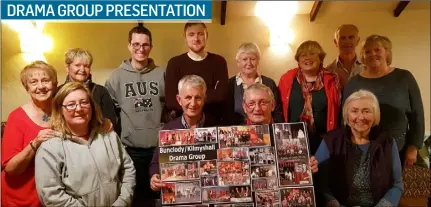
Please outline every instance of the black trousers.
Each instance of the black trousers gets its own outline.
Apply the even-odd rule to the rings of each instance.
[[[136,172],[136,185],[134,193],[134,197],[132,207],[145,206],[151,207],[155,205],[155,200],[160,198],[160,194],[151,190],[150,185],[149,167],[155,148],[142,148],[126,147],[127,152],[133,161]]]

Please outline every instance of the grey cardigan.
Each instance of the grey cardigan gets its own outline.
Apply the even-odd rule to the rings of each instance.
[[[68,139],[57,137],[48,140],[41,144],[36,154],[35,161],[35,179],[37,191],[42,204],[48,206],[130,206],[132,202],[135,184],[135,169],[132,161],[115,132],[111,132],[105,135],[97,134],[90,140],[88,145],[82,144],[73,139]]]

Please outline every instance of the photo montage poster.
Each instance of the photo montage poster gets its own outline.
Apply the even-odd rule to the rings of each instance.
[[[309,156],[309,149],[306,129],[304,123],[282,123],[284,124],[234,126],[160,131],[159,156],[161,180],[167,185],[161,190],[162,206],[195,206],[225,207],[308,206],[315,206],[314,190],[311,170],[308,164]]]
[[[219,188],[223,188],[227,194],[226,199],[220,200],[216,195],[215,199],[208,198],[209,203],[218,202],[230,202],[232,206],[238,206],[255,205],[255,192],[275,192],[272,194],[278,194],[277,181],[277,176],[274,145],[270,135],[270,129],[269,125],[248,125],[244,126],[240,126],[218,127],[219,149],[217,154],[218,160]],[[213,191],[213,188],[208,188],[207,191]],[[253,202],[248,204],[240,202]]]
[[[278,185],[280,189],[280,198],[281,206],[305,206],[312,207],[316,206],[315,201],[315,197],[313,184],[312,173],[308,163],[310,156],[307,134],[305,125],[302,123],[288,123],[272,124],[275,144],[277,160],[278,178]]]
[[[201,175],[213,175],[217,173],[216,166],[218,144],[217,137],[217,130],[214,126],[213,128],[204,128],[173,130],[163,130],[159,132],[159,163],[161,180],[166,185],[161,190],[161,201],[162,205],[194,204],[198,204],[202,203],[201,180]],[[203,180],[207,183],[212,181]],[[201,170],[205,168],[204,172]]]

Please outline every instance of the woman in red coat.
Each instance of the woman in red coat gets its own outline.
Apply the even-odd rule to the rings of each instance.
[[[284,118],[286,122],[305,122],[307,126],[311,154],[315,153],[321,141],[320,135],[337,128],[338,126],[338,121],[341,96],[339,89],[339,82],[338,78],[335,74],[326,72],[323,67],[323,62],[326,55],[319,43],[312,41],[304,41],[298,48],[295,55],[295,59],[298,63],[298,67],[287,71],[281,78],[279,84]],[[295,136],[296,133],[291,135]]]

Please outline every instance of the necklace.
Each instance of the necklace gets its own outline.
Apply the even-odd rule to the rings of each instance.
[[[45,113],[42,117],[42,121],[47,122],[49,121],[50,117],[46,114]]]

